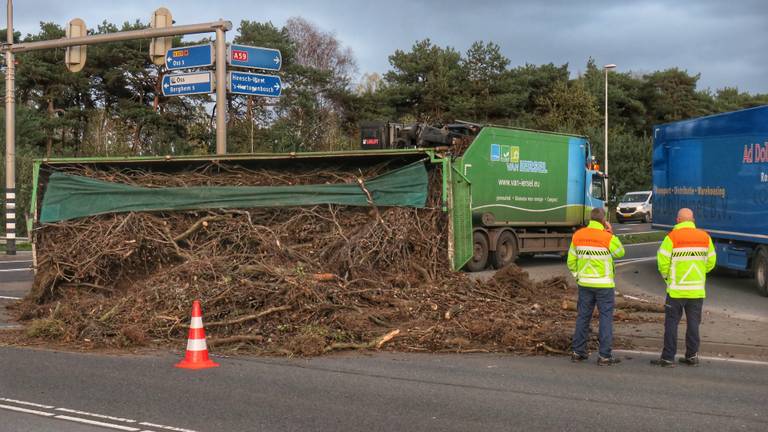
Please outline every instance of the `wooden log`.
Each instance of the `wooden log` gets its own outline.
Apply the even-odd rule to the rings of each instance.
[[[204,325],[207,327],[213,327],[231,325],[239,324],[256,319],[278,312],[290,310],[293,306],[287,305],[283,306],[273,307],[260,312],[256,314],[248,315],[236,318],[231,320],[210,322]]]

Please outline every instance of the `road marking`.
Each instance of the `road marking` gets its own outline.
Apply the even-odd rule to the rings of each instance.
[[[195,432],[197,431],[182,428],[178,428],[170,426],[160,425],[162,424],[156,424],[145,422],[141,422],[140,425],[145,426],[157,428],[167,430],[179,432]]]
[[[650,245],[659,244],[662,242],[660,241],[657,241],[653,242],[648,242],[638,243],[628,244],[624,245],[625,249],[627,247],[639,246]]]
[[[69,412],[67,413],[89,416],[108,420],[124,422],[129,423],[136,423],[136,420],[130,419],[99,414],[82,411],[75,410],[66,408],[60,408],[55,408],[56,411]]]
[[[648,234],[657,233],[661,231],[656,230],[658,231],[651,231],[633,232],[626,233],[628,234],[635,235],[644,234]]]
[[[181,428],[146,422],[141,422],[131,419],[81,411],[72,409],[47,405],[7,398],[0,397],[0,401],[44,409],[76,414],[131,424],[136,424],[147,427],[179,432],[198,432],[194,430]],[[0,409],[3,409],[52,418],[97,426],[107,428],[132,432],[155,432],[153,431],[139,428],[132,425],[125,425],[60,414],[10,405],[0,404]]]
[[[616,262],[616,266],[618,266],[635,263],[641,262],[645,262],[649,261],[656,260],[656,257],[645,257],[643,258],[636,258],[632,259],[622,260]]]
[[[0,398],[0,401],[10,402],[12,403],[40,408],[48,409],[52,409],[55,407],[53,406],[45,405],[29,402],[6,398]]]
[[[31,268],[23,268],[19,269],[0,269],[0,272],[28,272],[32,270]]]
[[[86,419],[81,418],[62,415],[57,415],[53,417],[57,419],[65,420],[87,424],[98,426],[125,431],[134,432],[140,431],[140,429],[132,427],[109,423]]]
[[[19,297],[5,296],[0,296],[0,299],[15,300],[20,300],[23,298]],[[5,400],[1,398],[0,398],[0,400]]]
[[[42,411],[35,410],[12,406],[8,405],[0,404],[0,408],[3,409],[20,412],[24,413],[37,415],[49,417],[54,416],[54,414]]]
[[[729,358],[716,357],[708,356],[699,356],[700,361],[701,360],[718,361],[722,362],[735,363],[755,365],[761,365],[768,366],[768,362],[764,361],[752,360]],[[614,350],[614,352],[620,353],[644,355],[659,356],[659,352],[653,352],[633,350]]]
[[[7,263],[16,263],[33,262],[33,260],[12,260],[6,261],[0,260],[0,265]]]

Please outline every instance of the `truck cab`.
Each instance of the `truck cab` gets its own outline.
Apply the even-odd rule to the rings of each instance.
[[[620,199],[616,209],[616,218],[619,223],[635,220],[647,223],[652,221],[652,213],[653,191],[637,191],[627,193]]]

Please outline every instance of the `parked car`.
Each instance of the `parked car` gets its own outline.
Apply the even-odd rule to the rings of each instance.
[[[626,193],[620,200],[616,210],[616,218],[619,223],[623,223],[627,221],[638,220],[647,223],[652,222],[652,207],[653,195],[652,191],[638,191]]]

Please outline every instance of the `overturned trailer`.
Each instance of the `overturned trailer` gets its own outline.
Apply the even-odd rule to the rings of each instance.
[[[446,257],[452,269],[481,270],[489,266],[500,268],[514,261],[521,254],[566,252],[573,231],[584,224],[591,209],[604,206],[604,177],[593,168],[589,142],[586,137],[495,126],[477,127],[477,134],[448,147],[331,152],[210,156],[51,159],[38,161],[35,166],[30,228],[54,222],[103,214],[139,211],[155,212],[185,210],[289,207],[319,205],[382,207],[438,208],[446,214]],[[167,179],[179,173],[206,171],[209,179],[193,184],[180,182],[174,187],[166,187],[172,181],[161,184],[132,184],[130,172],[163,172]],[[260,172],[283,173],[282,181],[265,183],[243,179],[243,174]],[[315,178],[310,174],[319,170],[337,173]],[[116,175],[94,175],[110,171]]]
[[[30,230],[35,246],[36,274],[32,292],[19,308],[21,319],[35,323],[36,333],[87,346],[130,346],[181,340],[191,300],[202,300],[211,343],[241,345],[271,353],[314,354],[350,347],[365,347],[397,328],[403,331],[392,344],[407,350],[514,350],[567,349],[569,313],[561,308],[562,296],[570,294],[562,277],[536,284],[513,265],[498,273],[495,280],[481,286],[454,270],[504,265],[520,253],[564,251],[573,230],[583,224],[589,208],[603,204],[596,196],[603,178],[591,169],[588,141],[583,137],[486,126],[475,136],[452,147],[366,150],[348,152],[130,158],[85,158],[41,160],[35,164]],[[523,295],[539,307],[529,307],[515,299]]]

